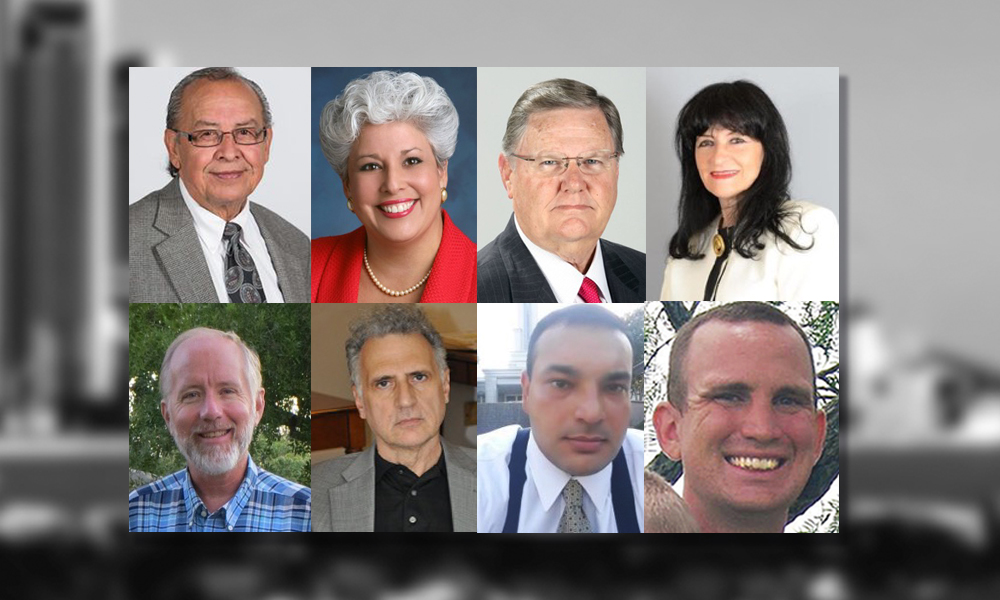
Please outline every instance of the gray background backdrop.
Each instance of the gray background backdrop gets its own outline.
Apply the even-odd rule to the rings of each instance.
[[[513,211],[512,202],[507,196],[501,180],[498,163],[502,139],[510,112],[520,95],[530,86],[546,80],[560,77],[574,79],[590,85],[613,102],[621,115],[625,155],[620,162],[617,204],[602,238],[645,252],[645,232],[637,225],[645,221],[646,199],[646,101],[644,68],[560,68],[520,67],[516,68],[478,68],[478,231],[477,244],[480,249],[494,239],[505,227]]]
[[[650,301],[660,299],[668,242],[677,228],[677,210],[681,184],[680,163],[673,145],[677,116],[686,102],[708,84],[746,79],[760,86],[776,105],[788,129],[793,175],[790,191],[792,197],[830,208],[839,217],[839,84],[837,68],[698,67],[694,68],[663,67],[647,69],[647,92],[648,154],[646,211],[647,262],[646,297]]]
[[[310,131],[309,112],[310,68],[280,68],[236,67],[242,74],[260,85],[271,107],[274,131],[270,153],[263,177],[250,200],[274,211],[309,236],[310,230]],[[168,183],[170,178],[166,170],[167,152],[163,140],[168,99],[173,87],[189,73],[202,67],[133,68],[129,69],[129,144],[128,203],[133,203]],[[184,56],[193,62],[201,56]]]

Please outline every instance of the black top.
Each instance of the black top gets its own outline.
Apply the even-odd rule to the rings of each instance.
[[[375,451],[375,509],[374,532],[453,532],[453,527],[448,483],[443,450],[437,463],[419,478],[408,468],[385,460]]]
[[[718,234],[722,237],[724,244],[724,249],[722,254],[717,257],[706,283],[704,298],[705,301],[715,300],[721,278],[727,264],[727,260],[731,251],[733,227],[718,228]]]

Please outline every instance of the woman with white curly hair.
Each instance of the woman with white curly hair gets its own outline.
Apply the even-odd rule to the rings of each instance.
[[[312,302],[476,302],[476,246],[455,226],[442,206],[447,199],[448,161],[456,147],[459,123],[458,113],[444,89],[431,78],[407,72],[378,71],[350,82],[341,94],[325,106],[320,119],[319,133],[322,152],[341,178],[349,209],[357,216],[362,226],[349,234],[316,239],[312,243]]]

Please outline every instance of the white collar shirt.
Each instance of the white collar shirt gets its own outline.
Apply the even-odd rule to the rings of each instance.
[[[223,234],[227,222],[194,201],[181,179],[180,184],[181,194],[186,205],[193,218],[195,229],[220,303],[229,303],[230,299],[225,287],[225,276],[226,256]],[[250,253],[258,270],[266,298],[268,303],[283,303],[283,296],[278,285],[277,278],[268,250],[255,218],[249,209],[249,200],[243,209],[232,221],[242,228],[242,243]]]
[[[595,253],[589,269],[586,274],[580,273],[577,269],[557,255],[536,245],[528,238],[520,227],[515,216],[515,226],[520,237],[545,277],[558,302],[564,304],[578,304],[586,302],[578,295],[585,276],[591,279],[597,285],[602,303],[611,303],[609,288],[605,272],[601,244],[597,243]]]
[[[509,463],[512,445],[519,427],[512,425],[478,436],[477,503],[478,532],[483,533],[502,533],[506,517],[509,489]],[[529,437],[526,453],[526,480],[522,494],[518,533],[556,533],[565,507],[562,490],[572,477],[550,462],[540,450],[532,433]],[[583,509],[594,533],[618,533],[611,492],[612,464],[608,464],[603,470],[589,476],[575,477],[584,489]],[[629,429],[623,442],[640,530],[643,523],[642,432]]]

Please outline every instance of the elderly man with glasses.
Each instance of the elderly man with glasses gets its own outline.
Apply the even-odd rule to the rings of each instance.
[[[555,79],[531,86],[517,101],[508,120],[499,161],[500,175],[515,212],[504,231],[477,254],[478,301],[482,302],[526,302],[599,303],[644,301],[645,290],[645,254],[601,238],[616,203],[619,162],[624,152],[621,120],[615,104],[588,85],[570,79]]]
[[[164,140],[169,157],[170,183],[129,206],[129,302],[232,302],[236,303],[309,302],[310,244],[306,235],[274,213],[247,200],[260,182],[269,156],[272,134],[271,110],[261,87],[231,68],[213,67],[192,72],[176,85],[169,98]]]

